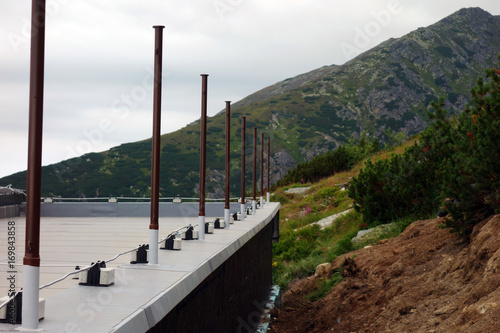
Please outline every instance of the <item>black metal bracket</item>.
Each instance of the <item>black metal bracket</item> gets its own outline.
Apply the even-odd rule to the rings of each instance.
[[[11,300],[10,300],[5,309],[6,311],[6,318],[4,319],[0,319],[0,323],[21,324],[22,322],[22,291],[21,291]],[[12,297],[14,293],[10,293],[9,297]]]
[[[182,250],[179,248],[175,248],[175,246],[174,246],[176,238],[174,234],[170,234],[165,240],[165,247],[160,247],[160,249],[165,250]]]
[[[185,234],[184,238],[181,239],[185,240],[194,240],[193,236],[193,232],[194,228],[193,226],[189,226],[186,231]]]
[[[148,263],[147,255],[147,251],[149,248],[149,244],[143,244],[138,247],[136,256],[136,260],[130,262],[131,264]]]
[[[79,282],[79,285],[94,286],[108,286],[111,284],[106,285],[100,283],[101,277],[101,269],[106,268],[106,263],[103,261],[97,261],[97,263],[91,263],[91,267],[87,272],[87,278],[86,282]]]
[[[225,224],[220,221],[220,218],[216,218],[214,222],[214,228],[217,229],[223,229],[225,228]]]

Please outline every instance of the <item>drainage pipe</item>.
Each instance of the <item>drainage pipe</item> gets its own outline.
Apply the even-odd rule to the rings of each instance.
[[[199,207],[199,220],[198,224],[199,240],[205,240],[205,202],[206,162],[206,147],[207,125],[207,84],[208,74],[201,74],[202,80],[202,90],[201,113],[201,117],[200,142],[200,184]]]
[[[226,145],[225,150],[225,202],[224,215],[225,229],[230,227],[230,168],[230,105],[231,101],[226,101],[226,112],[225,135],[225,141]]]
[[[246,215],[246,208],[245,187],[245,157],[246,131],[246,127],[245,129],[246,121],[246,117],[242,117],[242,129],[241,133],[242,137],[241,158],[241,206],[240,204],[241,212],[241,220],[244,220]]]
[[[264,188],[263,184],[264,178],[264,133],[261,133],[261,149],[260,168],[260,207],[263,208],[264,202],[264,197],[263,199],[264,193]]]
[[[255,214],[256,212],[256,183],[257,163],[257,127],[253,127],[253,134],[254,138],[253,143],[253,182],[252,201],[252,213]]]
[[[40,266],[39,250],[40,246],[40,211],[42,144],[43,128],[43,108],[44,74],[45,25],[45,16],[46,0],[32,0],[30,74],[29,103],[29,126],[28,149],[27,192],[25,248],[25,254],[23,261],[22,328],[26,330],[38,330],[38,322]]]
[[[267,140],[267,201],[269,204],[270,200],[270,137],[268,137]]]
[[[153,126],[152,149],[152,166],[151,189],[151,207],[149,231],[149,264],[158,264],[159,212],[159,191],[160,169],[160,149],[161,139],[160,135],[161,127],[161,100],[162,74],[162,33],[165,26],[152,26],[155,30],[154,70],[153,114]]]

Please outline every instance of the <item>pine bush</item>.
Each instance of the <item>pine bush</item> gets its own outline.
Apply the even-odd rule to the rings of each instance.
[[[357,178],[352,179],[349,191],[349,196],[355,200],[355,209],[361,212],[365,221],[376,224],[385,223],[408,216],[425,216],[438,209],[445,200],[449,203],[445,208],[451,215],[445,219],[445,224],[460,234],[469,235],[473,227],[487,216],[500,210],[500,72],[494,68],[485,70],[486,79],[479,78],[475,87],[471,89],[471,102],[461,114],[448,118],[443,98],[431,103],[435,111],[429,113],[429,118],[435,120],[425,130],[418,141],[401,155],[393,155],[390,159],[373,163],[369,160]]]

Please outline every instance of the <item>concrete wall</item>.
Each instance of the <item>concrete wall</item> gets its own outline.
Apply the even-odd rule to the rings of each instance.
[[[279,222],[279,214],[276,218],[259,232],[202,282],[154,327],[147,332],[149,333],[172,332],[176,333],[195,332],[231,332],[254,332],[259,322],[263,307],[268,297],[272,283],[272,243],[275,230],[274,224]]]
[[[44,217],[150,217],[150,202],[119,202],[115,203],[101,202],[53,202],[51,203],[41,202],[41,216]],[[159,204],[159,216],[164,217],[193,217],[198,216],[199,210],[199,205],[197,202],[189,203],[176,203],[168,202]],[[214,203],[205,203],[205,216],[210,217],[224,217],[224,203],[220,202]],[[232,213],[239,211],[240,207],[240,203],[230,203],[230,209]]]
[[[0,218],[7,218],[20,216],[21,209],[21,205],[8,205],[6,206],[0,206]]]

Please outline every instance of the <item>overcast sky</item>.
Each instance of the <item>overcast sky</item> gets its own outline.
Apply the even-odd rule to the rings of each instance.
[[[43,166],[92,151],[103,151],[120,144],[150,138],[152,131],[152,78],[154,39],[153,25],[164,25],[163,66],[162,133],[172,132],[199,118],[201,110],[201,74],[208,74],[208,115],[212,116],[224,108],[226,100],[237,101],[254,92],[279,81],[326,65],[341,64],[391,37],[397,38],[411,31],[434,23],[463,7],[480,7],[495,15],[500,14],[499,0],[353,0],[349,1],[327,0],[76,0],[47,0],[47,19],[45,65]],[[27,169],[27,156],[30,30],[31,0],[0,0],[0,177]]]

